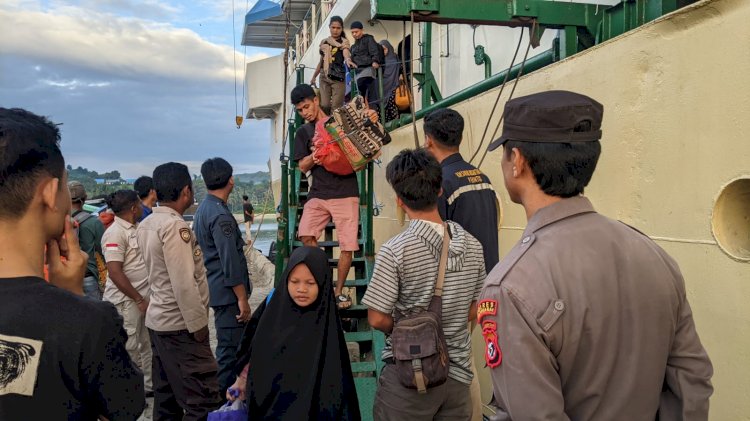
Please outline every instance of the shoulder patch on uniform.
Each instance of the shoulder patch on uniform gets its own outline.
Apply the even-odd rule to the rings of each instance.
[[[234,227],[231,221],[221,221],[219,225],[222,232],[225,237],[229,238],[231,237],[233,232],[234,232]]]
[[[477,307],[477,319],[481,322],[483,317],[491,315],[493,316],[497,314],[497,308],[498,304],[497,300],[486,299],[478,302]]]
[[[491,321],[486,321],[482,323],[482,334],[485,340],[485,350],[484,354],[486,363],[489,368],[494,368],[500,365],[502,361],[502,352],[498,342],[497,329],[496,323]]]
[[[179,229],[180,237],[184,242],[189,243],[191,239],[191,235],[190,230],[189,228],[181,228]]]

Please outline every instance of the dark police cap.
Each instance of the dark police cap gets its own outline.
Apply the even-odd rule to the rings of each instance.
[[[547,91],[513,99],[505,104],[503,131],[500,138],[493,141],[489,146],[490,151],[496,149],[509,140],[532,142],[555,143],[589,142],[599,140],[602,134],[601,125],[603,114],[603,105],[587,96],[567,91]]]

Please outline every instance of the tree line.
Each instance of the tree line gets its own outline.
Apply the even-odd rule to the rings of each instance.
[[[270,182],[269,172],[259,172],[251,174],[235,174],[235,187],[228,201],[228,206],[233,213],[242,213],[242,195],[247,195],[255,210],[255,214],[266,213],[275,213],[275,202],[269,190]],[[117,190],[126,189],[133,189],[132,180],[124,180],[119,171],[115,170],[109,172],[101,173],[81,167],[74,168],[71,164],[67,166],[69,180],[75,180],[81,182],[86,188],[88,199],[96,199],[103,198]],[[199,203],[205,198],[207,191],[203,180],[199,175],[193,174],[193,186],[195,193],[195,199]],[[107,181],[97,183],[97,179]]]

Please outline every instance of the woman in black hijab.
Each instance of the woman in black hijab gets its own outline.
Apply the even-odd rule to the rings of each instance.
[[[245,392],[250,420],[333,420],[361,420],[348,353],[343,335],[343,331],[334,300],[332,277],[326,254],[320,248],[300,247],[292,253],[278,289],[254,313],[245,330],[238,354],[237,371],[240,375],[235,386],[239,386],[246,371],[247,379]]]
[[[386,121],[390,121],[399,117],[399,113],[395,100],[396,90],[399,85],[399,79],[401,72],[400,61],[390,42],[386,40],[383,40],[379,42],[384,51],[385,63],[383,67],[383,76],[382,80],[383,86],[383,94],[385,110],[385,115]]]

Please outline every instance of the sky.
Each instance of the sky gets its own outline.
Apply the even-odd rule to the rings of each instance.
[[[183,162],[195,174],[199,174],[200,164],[207,158],[218,156],[227,159],[237,173],[267,171],[271,130],[269,120],[246,120],[238,131],[235,122],[236,108],[243,117],[247,109],[242,101],[245,62],[280,54],[279,50],[240,46],[245,12],[257,0],[234,0],[236,50],[233,50],[232,0],[161,1],[157,0],[1,0],[0,9],[0,107],[19,107],[50,118],[54,123],[61,123],[62,149],[67,164],[101,172],[119,170],[125,179],[151,174],[155,166],[168,161]],[[236,59],[237,98],[235,94],[233,51]]]

